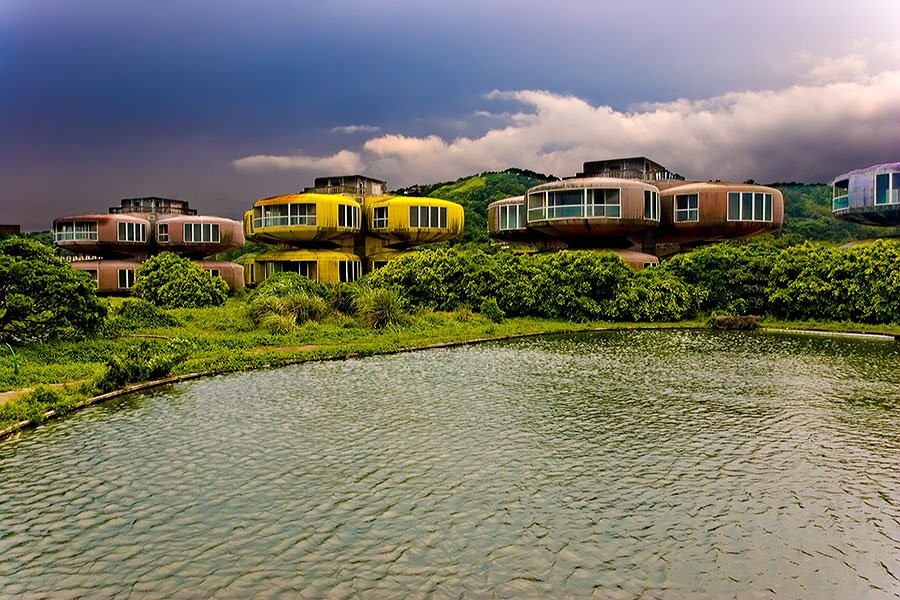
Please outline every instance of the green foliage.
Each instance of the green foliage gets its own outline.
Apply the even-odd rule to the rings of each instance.
[[[783,192],[785,207],[785,217],[783,225],[777,236],[795,243],[801,243],[808,240],[842,242],[865,239],[900,233],[898,228],[890,229],[865,226],[834,218],[832,214],[832,190],[831,185],[789,183],[772,185]]]
[[[347,315],[352,314],[354,307],[354,302],[356,297],[360,291],[360,287],[355,284],[342,282],[337,284],[329,286],[326,291],[325,299],[331,310]]]
[[[403,300],[399,293],[392,289],[382,288],[372,288],[362,291],[355,299],[355,309],[357,316],[364,325],[374,328],[379,329],[392,325],[401,325],[407,320]]]
[[[611,253],[583,250],[531,255],[517,255],[507,252],[489,254],[478,248],[456,246],[421,250],[394,261],[367,277],[368,285],[401,291],[413,306],[449,311],[468,306],[479,306],[487,298],[493,299],[504,315],[541,317],[574,321],[631,319],[635,314],[619,296],[639,292],[631,289],[630,282],[636,275],[619,257]],[[650,288],[659,294],[668,289],[667,301],[681,304],[659,309],[658,320],[665,314],[690,315],[697,307],[689,287],[670,280],[647,279]]]
[[[673,274],[658,267],[653,267],[636,273],[616,298],[620,315],[623,320],[638,322],[675,322],[689,317],[697,313],[705,295],[705,291],[688,284]]]
[[[136,271],[135,281],[132,292],[135,297],[142,298],[158,306],[169,308],[195,308],[224,305],[228,294],[228,287],[224,280],[219,277],[215,277],[187,258],[180,257],[170,252],[164,252],[146,260]]]
[[[96,297],[94,282],[87,273],[76,271],[57,257],[49,247],[15,235],[0,242],[0,342],[34,342],[89,334],[97,330],[106,316],[106,304]]]
[[[321,319],[327,316],[332,310],[323,298],[308,293],[304,291],[298,291],[283,296],[269,295],[258,296],[252,300],[248,306],[248,314],[256,326],[276,335],[284,335],[300,324]]]
[[[854,246],[846,249],[810,242],[784,250],[775,262],[769,287],[773,315],[789,319],[807,319],[850,320],[863,323],[900,323],[900,241],[879,240],[874,243]]]
[[[675,275],[689,285],[695,286],[702,295],[698,308],[705,312],[724,312],[730,314],[763,314],[767,313],[768,297],[767,288],[772,267],[780,251],[773,243],[734,244],[721,243],[702,247],[689,253],[677,255],[659,266],[662,271]]]
[[[141,329],[152,329],[176,326],[180,323],[179,319],[148,301],[142,298],[129,297],[124,299],[118,307],[113,309],[107,324],[108,330],[112,333],[123,331],[133,331]]]
[[[283,272],[269,277],[259,284],[248,296],[251,301],[264,296],[286,296],[291,294],[302,293],[323,297],[327,296],[327,290],[326,286],[297,273]]]
[[[106,370],[103,376],[97,384],[100,391],[105,392],[121,388],[131,383],[147,381],[161,378],[169,375],[173,368],[184,361],[195,347],[193,343],[187,340],[175,338],[168,341],[164,344],[155,344],[145,341],[131,347],[128,352],[112,354],[106,361]]]
[[[483,300],[479,308],[480,313],[494,323],[502,323],[505,318],[505,313],[500,308],[496,300],[492,297]]]

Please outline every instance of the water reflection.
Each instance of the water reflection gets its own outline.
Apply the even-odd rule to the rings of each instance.
[[[896,597],[900,588],[900,463],[898,344],[871,340],[774,334],[683,331],[637,331],[548,337],[342,362],[316,364],[195,381],[90,410],[40,428],[0,447],[0,595],[171,596],[319,596],[450,595],[653,597],[676,596]]]

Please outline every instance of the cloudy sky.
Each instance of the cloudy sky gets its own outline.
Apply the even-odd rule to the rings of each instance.
[[[121,198],[150,195],[187,199],[202,212],[236,218],[258,198],[299,190],[320,175],[360,173],[387,180],[390,187],[455,179],[469,174],[514,166],[562,176],[576,173],[584,161],[643,154],[690,178],[820,182],[853,168],[900,159],[900,2],[893,0],[807,0],[757,0],[737,3],[718,0],[636,0],[616,3],[599,0],[136,0],[0,0],[0,223],[20,223],[26,230],[47,229],[53,217],[104,210]]]

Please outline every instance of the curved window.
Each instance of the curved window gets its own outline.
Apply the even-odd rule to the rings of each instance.
[[[341,282],[355,282],[361,275],[361,262],[357,260],[350,261],[339,261],[339,276]]]
[[[158,243],[168,243],[169,239],[168,224],[162,223],[157,225],[157,239]]]
[[[884,173],[876,175],[875,180],[875,204],[879,205],[896,204],[900,203],[900,173]]]
[[[220,233],[218,224],[202,223],[184,223],[184,242],[189,243],[220,243]]]
[[[501,205],[498,212],[499,216],[499,230],[515,230],[524,228],[524,205],[520,204],[511,204],[509,205]]]
[[[55,224],[54,231],[54,242],[67,241],[90,240],[94,241],[98,240],[97,221],[83,222],[75,222],[59,222]]]
[[[351,205],[338,205],[338,226],[348,228],[358,229],[360,225],[360,207]]]
[[[538,192],[528,195],[528,221],[548,219],[589,218],[597,217],[612,218],[621,218],[621,194],[619,188],[595,188],[585,189],[576,189],[552,190],[545,192]]]
[[[728,192],[727,221],[747,221],[772,222],[772,205],[773,199],[772,194],[768,193],[750,192]]]
[[[833,210],[836,210],[849,207],[849,179],[842,179],[844,180],[835,181],[833,185]]]
[[[674,222],[694,222],[699,221],[699,194],[682,194],[674,196]]]
[[[316,226],[316,205],[312,203],[303,203],[301,204],[290,204],[264,205],[260,207],[254,207],[254,217],[253,224],[254,228],[265,227],[299,225]]]
[[[118,225],[118,241],[137,242],[145,242],[145,224],[140,223],[120,222]]]
[[[658,221],[660,220],[660,207],[659,192],[652,190],[644,190],[644,218],[649,220]]]
[[[301,260],[299,261],[273,261],[265,263],[265,274],[266,278],[278,273],[284,272],[297,273],[310,279],[316,280],[316,265],[317,261]]]
[[[434,206],[410,206],[409,214],[410,222],[410,227],[425,228],[447,228],[447,208]]]

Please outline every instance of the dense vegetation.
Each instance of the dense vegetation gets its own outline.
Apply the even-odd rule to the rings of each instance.
[[[178,256],[170,252],[163,252],[144,261],[137,270],[135,282],[132,291],[133,295],[165,308],[197,308],[223,305],[228,295],[228,286],[221,277],[214,276],[189,259]]]
[[[763,315],[787,319],[818,319],[876,324],[900,323],[900,242],[884,240],[845,248],[814,242],[782,248],[770,242],[711,245],[673,258],[652,269],[634,272],[612,253],[580,251],[517,255],[507,252],[491,253],[476,247],[431,248],[398,259],[367,277],[369,285],[396,289],[411,305],[446,310],[480,306],[485,299],[493,299],[504,314],[576,321],[671,321],[714,313]]]
[[[829,241],[840,242],[900,235],[898,228],[884,228],[863,226],[834,218],[832,214],[832,189],[830,185],[789,183],[771,184],[783,192],[785,203],[785,216],[783,226],[777,236],[791,243],[800,243],[804,241]]]
[[[93,280],[87,273],[74,271],[45,245],[22,237],[10,237],[0,242],[0,342],[9,343],[37,342],[73,336],[78,337],[92,333],[101,325],[106,314],[105,306],[96,296]]]

